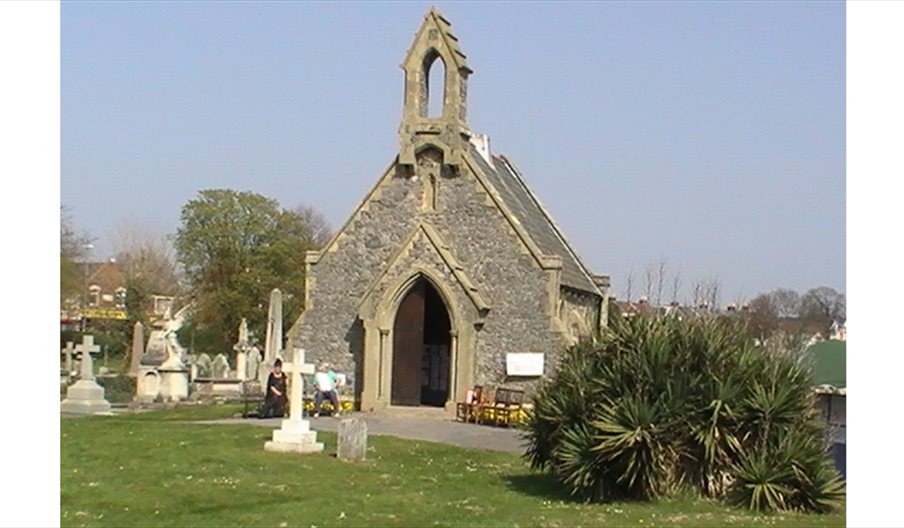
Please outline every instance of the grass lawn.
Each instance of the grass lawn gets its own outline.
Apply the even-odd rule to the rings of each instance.
[[[525,463],[516,455],[384,437],[370,436],[368,462],[353,464],[335,459],[335,434],[317,433],[327,447],[322,455],[281,455],[262,451],[271,430],[255,426],[186,424],[186,420],[231,416],[238,407],[225,405],[181,408],[175,410],[108,417],[63,418],[61,424],[61,526],[177,526],[181,527],[266,526],[272,527],[429,526],[623,526],[770,526],[829,527],[844,526],[844,512],[828,515],[777,514],[760,516],[716,502],[691,498],[650,503],[631,502],[588,505],[572,499],[552,478],[531,473]]]

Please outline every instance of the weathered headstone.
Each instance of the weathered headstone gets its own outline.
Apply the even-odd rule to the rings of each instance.
[[[142,323],[139,321],[134,324],[133,331],[131,353],[131,361],[130,363],[129,374],[133,376],[137,376],[139,372],[141,359],[144,354],[144,332]]]
[[[272,440],[265,443],[264,450],[274,452],[303,453],[318,453],[323,451],[324,444],[316,441],[316,431],[310,430],[310,421],[303,419],[303,374],[310,375],[314,373],[314,364],[304,363],[304,349],[294,349],[293,363],[283,363],[282,367],[285,372],[291,374],[290,403],[290,417],[281,421],[281,428],[273,431]]]
[[[254,346],[248,351],[246,366],[246,380],[258,380],[258,372],[260,368],[261,357],[261,353],[258,347]]]
[[[230,367],[224,354],[220,353],[213,360],[210,367],[211,373],[211,378],[218,379],[225,379],[230,377]]]
[[[239,336],[237,341],[233,348],[236,352],[236,376],[238,379],[245,380],[247,373],[247,355],[251,348],[248,337],[248,327],[246,318],[242,318],[239,329]]]
[[[83,342],[75,347],[76,352],[81,352],[81,379],[67,389],[66,399],[61,402],[61,413],[90,414],[101,412],[110,412],[111,404],[105,400],[103,388],[96,383],[93,371],[93,364],[91,353],[100,351],[100,347],[93,344],[93,336],[87,335],[83,337]]]
[[[352,461],[361,461],[365,460],[367,447],[367,424],[362,418],[351,418],[340,421],[338,428],[338,443],[337,456],[339,459]]]
[[[66,347],[62,351],[64,358],[64,363],[63,370],[65,370],[67,374],[71,373],[73,369],[73,361],[74,343],[70,341],[66,343]]]
[[[195,366],[197,367],[197,371],[196,376],[202,378],[211,377],[211,371],[212,361],[209,355],[205,353],[201,353],[195,361]]]

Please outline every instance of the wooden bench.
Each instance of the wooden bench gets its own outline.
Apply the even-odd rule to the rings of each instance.
[[[470,392],[471,399],[464,402],[458,402],[456,405],[456,420],[466,422],[477,421],[479,412],[480,405],[485,403],[483,386],[479,385],[475,385],[473,390],[468,392]]]
[[[512,425],[513,421],[517,422],[520,421],[524,402],[524,391],[520,390],[507,390],[507,398],[501,406],[494,408],[494,424],[498,426],[503,424],[507,427]]]
[[[265,393],[258,391],[250,391],[249,388],[252,384],[248,382],[242,382],[242,388],[241,397],[243,405],[243,409],[242,418],[256,417],[259,416],[260,410],[265,400]]]
[[[506,406],[508,401],[510,389],[500,387],[496,388],[491,387],[489,390],[484,402],[480,404],[478,410],[477,423],[496,423],[496,412]]]

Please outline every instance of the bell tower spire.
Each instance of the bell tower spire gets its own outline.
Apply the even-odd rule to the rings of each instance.
[[[442,164],[455,168],[460,166],[462,153],[467,147],[470,134],[466,121],[467,78],[473,71],[468,67],[466,57],[459,47],[458,40],[451,32],[451,23],[434,7],[430,7],[401,66],[405,73],[405,82],[403,114],[399,132],[400,149],[399,164],[405,166],[415,166],[417,154],[430,147],[442,152]],[[430,83],[442,83],[441,111],[435,116],[430,115]],[[444,68],[444,79],[435,74],[443,68],[437,68],[437,61],[441,61]]]

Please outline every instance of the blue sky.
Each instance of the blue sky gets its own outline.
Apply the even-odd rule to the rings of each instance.
[[[511,157],[593,271],[611,275],[615,294],[623,293],[626,274],[634,268],[636,297],[645,266],[664,257],[686,284],[718,275],[726,302],[783,286],[802,291],[821,284],[845,291],[845,6],[841,2],[545,3],[440,3],[474,71],[469,84],[469,122],[473,130],[491,135],[493,151]],[[338,228],[395,156],[402,97],[401,61],[429,3],[65,3],[61,6],[61,202],[71,208],[76,225],[98,238],[94,257],[110,256],[119,224],[139,224],[164,234],[177,229],[180,207],[204,188],[230,188],[253,191],[278,199],[286,208],[305,203],[318,208]]]

